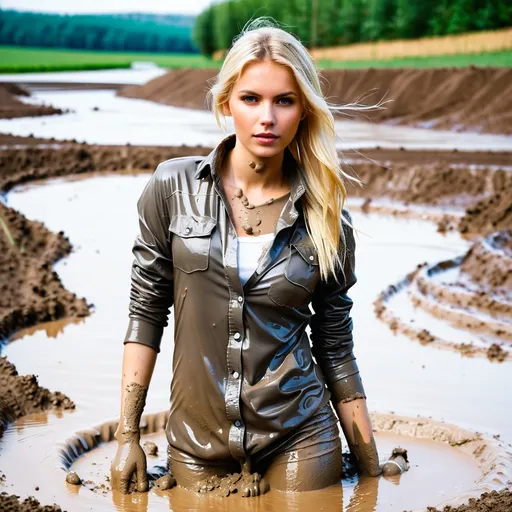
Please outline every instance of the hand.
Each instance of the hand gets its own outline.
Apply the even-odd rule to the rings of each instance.
[[[147,492],[149,488],[147,473],[147,463],[145,454],[138,441],[130,441],[132,442],[119,443],[116,454],[111,465],[111,480],[112,490],[117,490],[124,494],[128,494],[134,491],[143,492]]]

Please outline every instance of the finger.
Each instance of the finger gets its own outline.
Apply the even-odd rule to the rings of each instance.
[[[149,486],[147,474],[146,469],[146,464],[144,463],[139,462],[137,465],[137,490],[140,492],[146,492],[149,490]]]
[[[130,479],[121,477],[119,481],[119,491],[123,494],[129,494],[129,489]]]

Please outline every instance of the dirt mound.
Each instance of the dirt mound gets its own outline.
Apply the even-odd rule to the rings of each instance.
[[[483,493],[478,499],[472,498],[469,500],[468,504],[464,504],[457,507],[447,506],[440,510],[433,507],[427,507],[427,512],[508,512],[512,511],[512,492],[506,489],[499,491],[492,491],[487,493]]]
[[[348,197],[363,197],[369,200],[385,198],[406,204],[446,207],[459,210],[463,214],[456,220],[455,225],[440,220],[440,230],[446,230],[455,227],[462,233],[467,234],[487,235],[496,231],[512,228],[512,197],[509,192],[512,188],[512,171],[504,169],[484,166],[478,167],[470,165],[453,165],[442,160],[434,160],[428,163],[416,164],[399,161],[388,164],[353,162],[351,166],[352,173],[365,183],[363,188],[347,182]]]
[[[22,501],[20,501],[19,497],[15,495],[9,495],[3,491],[0,495],[0,509],[4,512],[62,512],[62,508],[55,504],[43,506],[35,497],[31,496]]]
[[[46,410],[53,407],[57,407],[67,409],[74,409],[75,405],[68,397],[59,391],[51,392],[47,389],[38,385],[37,377],[34,375],[19,376],[14,365],[9,362],[5,357],[0,357],[0,387],[2,390],[0,397],[0,438],[7,424],[25,415]]]
[[[512,68],[487,68],[467,67],[469,68],[394,69],[324,70],[320,74],[324,93],[330,102],[346,104],[358,101],[367,104],[374,104],[384,97],[393,101],[385,105],[385,110],[356,115],[350,119],[374,121],[460,131],[466,130],[489,133],[512,134]],[[200,109],[206,109],[206,93],[218,70],[179,69],[171,71],[141,86],[129,86],[120,90],[117,94],[125,97],[145,99],[173,106]],[[353,112],[347,111],[352,117]]]
[[[213,80],[219,70],[214,69],[185,69],[172,70],[165,74],[152,80],[141,86],[128,86],[123,88],[118,91],[117,95],[125,97],[148,100],[168,105],[185,108],[198,109],[206,109],[206,94],[209,87],[210,80]]]
[[[20,95],[29,96],[29,93],[20,87],[14,84],[0,85],[0,118],[9,119],[30,116],[40,116],[58,114],[64,114],[63,110],[47,105],[37,105],[25,103],[19,100],[16,96]]]
[[[88,308],[84,299],[79,299],[73,294],[62,287],[59,277],[52,269],[52,264],[71,251],[71,245],[62,232],[55,234],[50,232],[39,222],[29,221],[18,212],[0,203],[0,221],[2,229],[0,239],[0,338],[6,338],[18,329],[67,316],[84,316],[88,314]]]

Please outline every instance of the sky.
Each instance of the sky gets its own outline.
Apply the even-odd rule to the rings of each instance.
[[[135,0],[83,0],[80,2],[70,2],[70,0],[0,0],[0,8],[5,9],[13,9],[21,11],[27,11],[68,14],[81,13],[105,13],[134,12],[176,14],[199,14],[212,0]]]

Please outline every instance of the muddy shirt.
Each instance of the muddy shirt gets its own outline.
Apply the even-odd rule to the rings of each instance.
[[[347,252],[337,283],[332,277],[327,281],[320,280],[318,254],[306,229],[300,200],[305,191],[303,172],[287,148],[282,166],[290,185],[290,195],[278,220],[272,245],[243,287],[237,270],[237,236],[226,207],[227,202],[218,172],[226,154],[235,144],[235,134],[224,139],[207,157],[176,158],[160,163],[137,202],[140,230],[134,244],[128,327],[124,342],[141,343],[159,351],[163,330],[167,326],[170,307],[174,305],[174,348],[170,414],[166,429],[167,440],[186,463],[198,458],[208,461],[242,460],[276,449],[332,397],[334,403],[365,395],[353,352],[351,301],[346,291],[356,282],[354,253],[355,243],[352,229],[344,225]],[[309,324],[311,328],[311,344],[306,328]],[[351,220],[347,210],[342,210],[347,219]]]

